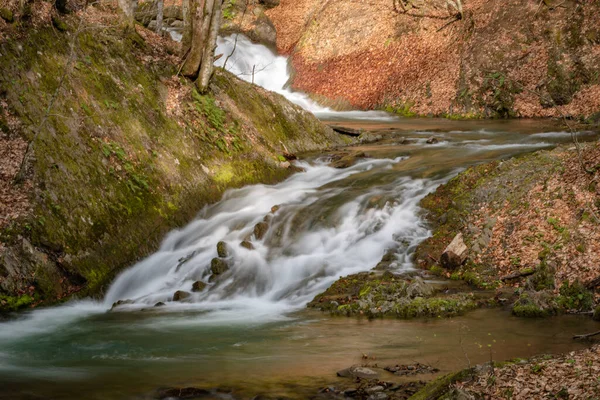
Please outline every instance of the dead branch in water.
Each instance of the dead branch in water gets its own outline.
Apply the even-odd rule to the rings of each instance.
[[[600,335],[600,331],[596,331],[598,332],[595,332],[587,334],[577,335],[573,336],[573,339],[586,339],[595,336]]]

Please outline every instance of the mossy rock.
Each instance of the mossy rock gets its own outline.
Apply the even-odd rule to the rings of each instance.
[[[12,11],[6,8],[2,7],[0,7],[0,17],[6,21],[8,23],[13,23],[14,21],[14,16]]]
[[[229,255],[228,244],[223,241],[221,241],[217,243],[217,252],[219,257],[223,258],[227,258]]]
[[[222,259],[218,258],[213,258],[211,262],[211,272],[216,275],[220,275],[226,272],[229,268],[229,267],[226,261]]]
[[[429,383],[423,388],[409,398],[409,400],[436,400],[441,398],[448,393],[451,385],[457,382],[467,380],[475,375],[475,370],[471,368],[457,372],[448,374],[438,378]]]
[[[564,282],[559,291],[559,295],[557,301],[558,305],[566,310],[581,311],[591,311],[593,304],[593,295],[580,281],[575,281],[571,283],[567,282]]]
[[[512,305],[512,314],[518,317],[529,318],[541,318],[555,315],[557,310],[554,298],[550,292],[523,292],[517,301]]]

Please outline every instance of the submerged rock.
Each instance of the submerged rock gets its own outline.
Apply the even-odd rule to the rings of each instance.
[[[195,292],[199,292],[203,291],[206,287],[207,285],[205,282],[201,281],[195,281],[192,287],[192,291]]]
[[[354,366],[337,372],[337,376],[342,377],[352,378],[375,379],[379,376],[378,372],[368,368],[359,366]]]
[[[440,141],[436,138],[432,136],[433,137],[429,137],[426,142],[428,144],[435,144],[439,142]]]
[[[173,301],[177,301],[178,302],[188,299],[191,295],[189,292],[178,290],[180,291],[176,291],[173,296]]]
[[[229,267],[226,261],[222,259],[218,258],[213,258],[211,262],[211,270],[213,274],[218,275],[222,274],[227,271]]]
[[[121,306],[130,304],[134,304],[134,301],[130,299],[126,299],[124,300],[119,300],[112,305],[111,310],[112,312],[112,310]]]
[[[217,250],[218,256],[222,258],[226,258],[229,257],[229,253],[227,245],[224,241],[220,241],[217,245]]]
[[[240,246],[245,248],[249,250],[254,250],[254,245],[249,241],[247,240],[245,240],[240,243]]]
[[[263,221],[255,225],[253,232],[257,240],[262,240],[268,231],[269,225],[268,223]]]

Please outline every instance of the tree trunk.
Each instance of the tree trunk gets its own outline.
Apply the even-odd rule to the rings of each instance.
[[[455,269],[461,266],[466,260],[468,253],[468,249],[463,240],[462,233],[458,233],[442,254],[440,258],[440,262],[442,266],[447,269]]]
[[[213,11],[215,0],[196,0],[195,12],[195,16],[192,16],[193,20],[193,25],[191,35],[191,45],[182,69],[182,74],[187,77],[196,78],[198,75],[202,60],[206,42],[210,27],[210,23]]]
[[[195,9],[196,1],[187,0],[183,0],[182,3],[183,27],[182,42],[182,56],[186,57],[185,56],[190,48],[191,40],[191,33],[193,24],[193,20],[192,16],[195,16]]]
[[[164,0],[157,0],[157,17],[156,22],[157,20],[156,32],[160,35],[162,35],[163,22],[164,8]]]
[[[221,19],[222,0],[214,0],[212,16],[210,23],[210,29],[208,37],[206,41],[200,72],[196,85],[200,93],[205,93],[208,89],[209,82],[213,72],[216,45]]]
[[[137,0],[118,0],[119,8],[121,9],[123,22],[126,28],[134,28],[134,14],[137,7]]]

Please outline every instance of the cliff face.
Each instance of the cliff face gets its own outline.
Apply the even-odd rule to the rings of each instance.
[[[342,140],[313,116],[281,97],[244,82],[224,72],[216,71],[211,94],[202,96],[195,92],[191,83],[176,76],[177,61],[175,44],[138,27],[138,33],[123,34],[120,30],[107,28],[114,14],[92,7],[85,11],[60,19],[61,29],[49,26],[50,11],[27,27],[0,21],[0,64],[1,146],[4,157],[0,160],[2,212],[0,223],[0,311],[41,303],[51,303],[75,293],[97,295],[118,271],[152,251],[169,230],[190,220],[205,204],[216,201],[226,189],[259,182],[268,183],[283,179],[292,172],[288,164],[279,161],[285,145],[291,153],[342,145]],[[31,149],[24,182],[13,181],[29,144]]]
[[[463,17],[456,20],[457,9],[447,9],[445,1],[396,1],[398,12],[394,11],[393,1],[377,0],[366,2],[299,0],[282,0],[279,6],[266,12],[276,26],[278,51],[291,55],[295,73],[292,87],[310,93],[320,100],[333,105],[349,106],[363,109],[386,108],[404,115],[436,115],[474,117],[541,117],[567,115],[597,118],[600,105],[600,3],[593,1],[552,1],[510,0],[501,2],[489,0],[463,0]]]

